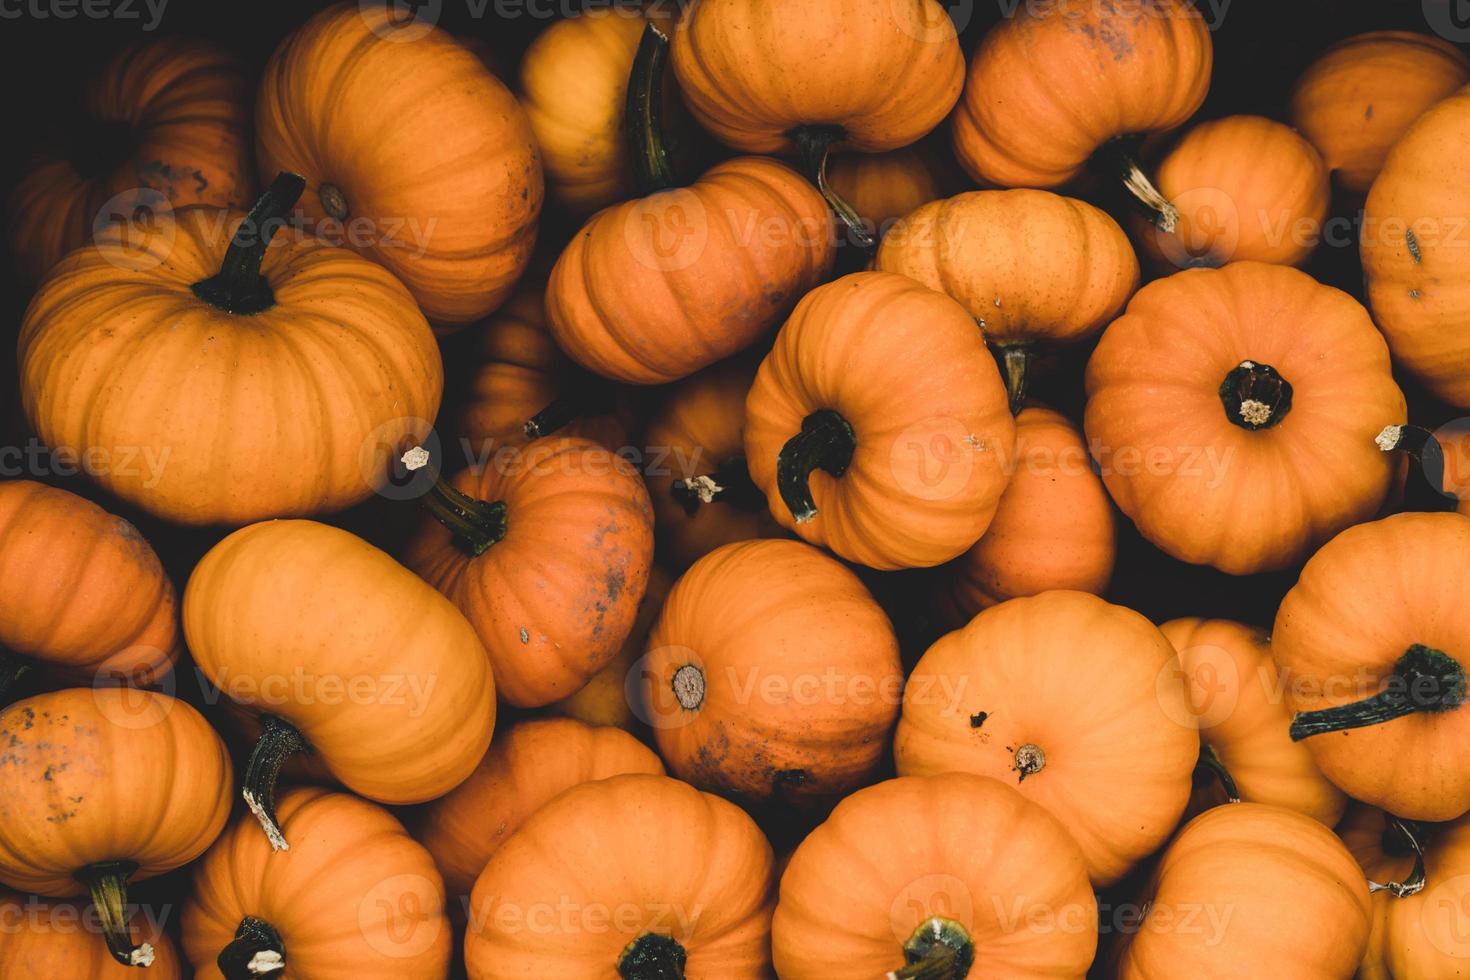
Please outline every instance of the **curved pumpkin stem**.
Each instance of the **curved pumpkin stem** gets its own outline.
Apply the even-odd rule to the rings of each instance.
[[[223,949],[217,958],[216,963],[225,980],[254,980],[261,977],[278,976],[286,967],[285,946],[279,934],[268,922],[247,915],[239,925],[234,940]]]
[[[1238,786],[1214,748],[1202,743],[1196,767],[1196,772],[1206,774],[1218,780],[1225,791],[1228,803],[1238,803],[1242,801]]]
[[[1422,828],[1415,822],[1401,819],[1390,814],[1385,814],[1387,829],[1395,832],[1410,848],[1415,858],[1414,866],[1408,878],[1402,883],[1395,882],[1379,883],[1368,880],[1369,892],[1387,891],[1399,899],[1417,894],[1423,890],[1427,883],[1425,869],[1425,857],[1422,842]]]
[[[960,980],[968,975],[974,960],[973,942],[964,927],[955,921],[939,916],[933,916],[921,923],[903,946],[907,966],[886,974],[885,980]]]
[[[275,301],[272,289],[260,271],[269,241],[299,198],[305,186],[305,178],[293,173],[281,172],[258,199],[236,230],[217,274],[193,284],[190,289],[201,299],[231,314],[252,315],[273,307]]]
[[[693,518],[702,504],[719,503],[754,511],[766,507],[766,500],[751,479],[746,459],[743,455],[735,455],[721,462],[711,473],[673,481],[670,490],[671,497]]]
[[[507,529],[505,501],[488,502],[475,499],[450,486],[440,474],[427,494],[420,498],[426,509],[452,533],[455,545],[470,557],[478,557],[505,536]],[[414,471],[429,463],[429,453],[421,447],[416,447],[402,456],[402,461],[409,471]]]
[[[9,693],[22,676],[32,669],[31,662],[0,646],[0,708],[9,703]]]
[[[1419,712],[1443,712],[1455,709],[1465,701],[1467,684],[1465,670],[1459,662],[1442,651],[1415,643],[1397,661],[1392,672],[1385,679],[1385,690],[1364,700],[1295,715],[1290,727],[1290,737],[1294,742],[1316,735],[1376,725]]]
[[[154,959],[154,950],[149,943],[133,944],[125,913],[127,904],[127,879],[139,867],[135,862],[117,861],[94,864],[75,872],[76,879],[87,888],[92,903],[96,909],[108,949],[114,959],[123,966],[149,967]]]
[[[1098,150],[1095,158],[1101,167],[1119,177],[1130,194],[1151,213],[1154,225],[1163,232],[1171,233],[1176,230],[1179,218],[1178,210],[1155,186],[1134,157],[1128,145],[1129,141],[1126,137],[1111,140],[1101,146]]]
[[[820,469],[835,477],[840,477],[845,473],[856,447],[855,435],[849,423],[836,410],[822,409],[807,416],[802,423],[801,431],[784,445],[778,458],[777,471],[777,484],[779,492],[797,523],[805,523],[817,516],[817,509],[810,492],[809,477],[814,470]]]
[[[639,195],[647,195],[675,186],[677,180],[664,139],[662,126],[663,84],[671,39],[650,19],[645,27],[636,52],[628,82],[624,116],[624,125],[635,188]]]
[[[1293,386],[1271,366],[1246,359],[1228,373],[1220,386],[1219,395],[1227,417],[1234,425],[1253,431],[1270,428],[1280,423],[1290,411],[1292,404]]]
[[[1410,509],[1429,511],[1454,510],[1458,502],[1456,495],[1445,487],[1445,458],[1443,446],[1431,431],[1419,426],[1405,424],[1386,426],[1374,440],[1378,448],[1385,452],[1402,452],[1418,463],[1423,482],[1431,493],[1423,493],[1416,481],[1410,489],[1414,489],[1426,499],[1414,501],[1425,505]]]
[[[262,732],[252,751],[243,780],[242,795],[250,811],[261,824],[274,850],[280,851],[290,849],[275,815],[275,787],[283,764],[293,753],[310,751],[310,747],[302,734],[287,721],[275,715],[266,714],[261,716]]]
[[[794,129],[786,134],[797,145],[801,158],[803,172],[822,195],[831,210],[846,228],[852,242],[865,252],[871,252],[877,244],[865,222],[849,204],[827,183],[826,166],[831,147],[845,138],[846,134],[841,126],[806,125]]]
[[[621,953],[617,965],[619,976],[625,980],[683,980],[687,954],[683,946],[671,937],[660,933],[645,932],[628,944]]]
[[[584,413],[584,407],[579,398],[563,395],[556,398],[527,421],[523,428],[525,435],[532,439],[542,438],[563,428]]]
[[[997,348],[1008,395],[1010,412],[1017,416],[1024,406],[1026,395],[1027,376],[1033,355],[1031,348],[1025,345],[1009,345]]]

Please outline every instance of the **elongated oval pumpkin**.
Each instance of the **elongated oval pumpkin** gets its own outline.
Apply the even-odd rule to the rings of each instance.
[[[77,903],[47,901],[0,892],[0,932],[6,939],[0,946],[0,975],[18,978],[44,978],[48,980],[136,980],[140,973],[116,961],[88,919],[88,912]],[[169,933],[161,928],[157,909],[134,911],[128,924],[151,949],[152,958],[145,976],[150,980],[182,980],[181,958]]]
[[[437,323],[460,324],[482,317],[503,303],[528,262],[534,245],[543,192],[541,160],[525,113],[505,86],[473,54],[440,29],[420,18],[401,19],[396,8],[347,2],[325,9],[284,40],[267,63],[256,102],[257,155],[263,175],[289,169],[308,178],[302,209],[309,228],[384,265],[402,280],[426,315]]]
[[[862,789],[845,799],[798,847],[782,877],[772,931],[774,963],[781,980],[825,980],[830,977],[962,977],[989,973],[997,976],[1079,978],[1086,975],[1097,944],[1096,904],[1082,856],[1062,825],[1046,811],[999,781],[962,772],[939,776],[903,777]]]
[[[1311,549],[1346,526],[1372,517],[1387,496],[1393,463],[1373,441],[1384,426],[1402,421],[1407,408],[1391,374],[1387,348],[1364,310],[1354,299],[1289,267],[1243,261],[1218,269],[1189,269],[1144,287],[1104,334],[1087,365],[1085,430],[1110,495],[1148,540],[1176,558],[1240,575],[1283,568],[1303,559]]]
[[[803,807],[830,803],[876,775],[898,708],[903,675],[891,623],[857,577],[836,561],[804,543],[784,540],[757,540],[724,545],[699,560],[677,581],[649,638],[643,666],[644,698],[659,751],[674,774],[696,785],[756,802]]]
[[[900,776],[966,771],[1007,781],[1059,819],[1078,842],[1094,884],[1111,884],[1160,845],[1175,827],[1188,800],[1199,738],[1179,674],[1178,660],[1168,640],[1141,615],[1086,593],[1055,591],[1006,602],[981,612],[967,626],[940,639],[921,658],[906,684],[902,715],[895,738],[894,757]]]
[[[477,881],[471,903],[465,949],[469,980],[508,980],[515,977],[615,977],[642,980],[681,976],[760,980],[770,975],[770,919],[774,893],[772,849],[754,822],[735,805],[670,778],[648,774],[627,774],[576,785],[536,812],[497,849]],[[560,908],[575,910],[568,918],[555,911]]]
[[[266,247],[300,192],[301,178],[282,174],[247,215],[196,208],[183,209],[142,241],[115,227],[59,264],[34,296],[21,327],[18,351],[22,402],[32,426],[49,448],[74,452],[88,461],[87,473],[113,494],[174,523],[237,525],[265,518],[338,510],[365,499],[385,480],[391,458],[426,433],[439,408],[443,372],[433,335],[410,295],[391,274],[346,250],[289,233],[275,248]]]
[[[1272,653],[1287,676],[1287,704],[1297,715],[1291,725],[1292,738],[1303,739],[1323,773],[1349,796],[1408,819],[1440,821],[1456,819],[1470,809],[1470,784],[1463,778],[1468,744],[1465,665],[1470,658],[1470,609],[1463,600],[1470,582],[1470,520],[1456,514],[1401,514],[1348,529],[1327,543],[1307,562],[1298,581],[1281,602],[1272,635]]]
[[[0,773],[0,885],[59,898],[89,892],[111,957],[125,966],[146,966],[155,954],[148,942],[134,945],[125,913],[127,882],[151,878],[186,864],[205,852],[228,820],[233,772],[225,744],[195,709],[166,695],[140,690],[106,688],[66,690],[25,699],[0,710],[0,743],[5,746]]]
[[[881,570],[935,565],[959,555],[979,538],[991,521],[1005,482],[1016,435],[998,373],[977,324],[957,302],[902,275],[863,271],[814,289],[798,304],[760,368],[747,398],[745,444],[750,473],[777,520],[811,543],[825,546],[844,558]]]
[[[345,531],[310,521],[273,521],[252,525],[228,536],[206,554],[193,571],[185,592],[183,619],[188,646],[204,679],[220,694],[260,718],[263,729],[244,780],[243,795],[278,850],[288,846],[274,817],[274,783],[283,760],[297,752],[307,752],[348,789],[381,803],[415,804],[443,795],[470,775],[489,744],[496,712],[491,666],[470,624],[446,599],[383,553]]]

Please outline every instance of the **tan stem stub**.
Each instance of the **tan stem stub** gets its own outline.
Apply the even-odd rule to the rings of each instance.
[[[675,671],[671,683],[672,689],[681,707],[687,710],[697,710],[702,704],[706,691],[706,679],[702,670],[693,664],[686,664]]]
[[[347,200],[343,192],[335,184],[325,183],[320,186],[319,196],[323,209],[331,217],[339,221],[346,219],[349,213]]]
[[[1013,769],[1018,772],[1018,783],[1022,781],[1028,776],[1038,773],[1045,767],[1046,759],[1044,751],[1037,745],[1030,743],[1025,743],[1015,750]]]
[[[716,482],[712,476],[702,475],[686,481],[686,487],[697,495],[701,502],[708,504],[713,502],[717,494],[725,489]]]

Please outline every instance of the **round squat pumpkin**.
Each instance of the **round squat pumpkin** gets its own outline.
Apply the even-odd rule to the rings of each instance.
[[[809,542],[826,547],[846,559],[880,570],[938,565],[963,553],[988,528],[1006,482],[1016,434],[998,371],[974,320],[959,303],[909,278],[886,272],[859,272],[814,289],[798,304],[759,370],[747,398],[745,444],[750,473],[777,520]]]
[[[1387,347],[1363,307],[1347,295],[1287,266],[1242,261],[1219,269],[1189,269],[1144,287],[1103,335],[1087,366],[1085,430],[1109,493],[1146,539],[1174,557],[1239,575],[1288,567],[1345,526],[1373,517],[1387,497],[1394,462],[1374,444],[1384,426],[1404,421],[1407,405],[1391,374]]]
[[[18,978],[43,978],[47,980],[135,980],[139,975],[133,968],[115,961],[103,939],[92,929],[86,908],[75,902],[41,900],[0,891],[0,932],[6,939],[0,946],[0,975]],[[132,914],[128,924],[151,950],[147,980],[182,980],[181,958],[170,935],[159,927],[163,918],[150,908],[146,914]]]
[[[471,900],[465,956],[470,980],[508,980],[525,977],[618,977],[641,980],[676,977],[762,980],[770,975],[770,919],[774,895],[772,848],[754,822],[734,804],[660,775],[626,774],[576,785],[534,813],[496,851],[477,880]]]
[[[406,285],[426,316],[439,323],[462,324],[487,315],[506,299],[532,256],[543,193],[542,164],[528,120],[510,91],[468,50],[439,28],[390,6],[346,2],[324,9],[280,44],[265,69],[256,103],[257,156],[263,175],[285,170],[304,175],[308,185],[301,207],[308,230],[381,263]]]
[[[1470,519],[1454,514],[1406,513],[1350,528],[1328,542],[1311,559],[1279,607],[1272,635],[1272,652],[1286,676],[1287,705],[1297,714],[1291,725],[1291,737],[1304,741],[1324,775],[1350,796],[1409,820],[1450,821],[1470,810],[1470,783],[1462,777],[1470,748],[1470,705],[1466,705],[1466,662],[1470,660],[1470,607],[1463,601],[1470,578]]]
[[[783,874],[772,929],[774,963],[781,980],[825,980],[832,977],[953,977],[980,976],[1083,978],[1097,946],[1097,909],[1082,856],[1062,825],[1046,811],[999,781],[960,772],[939,776],[902,777],[860,790],[839,803],[827,820],[800,844]]]

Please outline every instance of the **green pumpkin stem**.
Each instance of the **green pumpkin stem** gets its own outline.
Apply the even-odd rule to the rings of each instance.
[[[691,518],[697,514],[702,504],[719,503],[754,511],[762,510],[767,506],[764,496],[755,485],[750,476],[746,458],[738,454],[725,459],[710,473],[673,481],[670,488],[671,496]]]
[[[1219,396],[1228,420],[1239,427],[1252,431],[1270,428],[1280,423],[1288,414],[1292,408],[1293,386],[1271,366],[1250,360],[1244,360],[1227,374],[1219,389]]]
[[[846,472],[856,446],[855,435],[849,423],[836,410],[822,409],[807,416],[799,432],[784,445],[778,458],[777,471],[777,486],[796,523],[806,523],[818,514],[810,489],[809,478],[813,471],[820,469],[837,478]]]
[[[1162,232],[1173,233],[1178,226],[1179,216],[1177,208],[1161,193],[1146,174],[1133,154],[1133,147],[1137,142],[1136,138],[1121,137],[1104,143],[1097,152],[1094,158],[1098,168],[1119,177],[1128,192],[1150,213],[1153,224]]]
[[[624,980],[683,980],[687,954],[683,946],[670,936],[646,931],[628,944],[621,953],[617,965],[618,974]]]
[[[297,202],[305,186],[305,178],[293,173],[283,172],[278,174],[236,229],[217,274],[193,284],[191,289],[200,299],[229,313],[241,315],[257,314],[272,307],[275,301],[273,291],[260,270],[271,237]]]
[[[1385,814],[1387,832],[1394,832],[1407,846],[1415,857],[1413,869],[1404,882],[1379,883],[1369,880],[1368,885],[1369,892],[1386,891],[1398,898],[1404,898],[1420,893],[1426,886],[1425,856],[1422,842],[1424,838],[1424,828],[1416,822]]]
[[[786,134],[797,146],[801,159],[803,173],[822,195],[832,212],[844,225],[852,242],[865,252],[872,252],[876,243],[864,220],[828,183],[826,172],[831,147],[846,138],[846,131],[840,126],[806,125],[792,130]]]
[[[242,920],[232,941],[218,955],[216,963],[225,980],[256,980],[261,977],[279,976],[286,967],[285,946],[277,930],[267,922],[247,915]]]
[[[1196,766],[1196,772],[1218,780],[1226,794],[1228,803],[1239,803],[1242,799],[1237,785],[1215,749],[1202,743]]]
[[[0,707],[5,706],[9,701],[9,693],[20,679],[32,669],[31,662],[0,646]]]
[[[428,511],[451,532],[456,546],[469,557],[478,557],[503,538],[507,531],[506,505],[503,501],[489,502],[475,499],[452,487],[440,475],[436,475],[433,485],[420,500]],[[429,464],[429,453],[421,447],[415,447],[403,456],[402,461],[410,472]]]
[[[260,717],[262,732],[251,753],[243,781],[242,795],[250,811],[260,823],[275,851],[289,850],[289,846],[277,821],[275,810],[275,790],[280,771],[285,761],[294,753],[310,751],[310,746],[302,734],[286,720],[271,714],[265,714]]]
[[[663,83],[669,52],[670,38],[650,19],[645,27],[636,52],[629,78],[624,115],[625,136],[633,173],[635,189],[639,195],[647,195],[676,186],[676,178],[670,155],[664,140],[662,127]]]
[[[997,349],[1007,390],[1011,415],[1018,415],[1024,406],[1026,395],[1027,376],[1033,355],[1029,347],[1021,345],[1010,345]]]
[[[88,866],[75,873],[75,878],[85,887],[96,910],[109,952],[116,961],[124,966],[147,967],[153,963],[154,951],[149,943],[133,944],[129,927],[126,920],[127,894],[127,879],[139,866],[134,862],[117,861],[99,863]]]
[[[906,966],[886,974],[885,980],[961,980],[968,976],[974,961],[974,945],[966,929],[955,921],[938,916],[933,916],[921,923],[903,946]]]
[[[1385,690],[1362,700],[1319,710],[1297,714],[1292,721],[1289,730],[1292,741],[1298,741],[1313,736],[1375,725],[1420,712],[1446,712],[1459,707],[1466,698],[1466,674],[1462,665],[1444,652],[1421,644],[1413,644],[1397,661],[1392,672],[1384,679]]]

